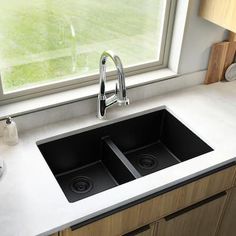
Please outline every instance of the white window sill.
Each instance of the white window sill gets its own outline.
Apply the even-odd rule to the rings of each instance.
[[[26,100],[1,106],[0,113],[0,120],[2,120],[9,116],[14,117],[19,116],[30,113],[55,107],[87,99],[92,98],[97,96],[99,89],[99,85],[97,84],[70,90],[56,93]],[[144,85],[172,78],[177,76],[177,74],[168,68],[132,76],[126,78],[126,85],[127,89]],[[114,91],[115,85],[115,80],[111,81],[108,81],[106,85],[106,90],[108,93]]]

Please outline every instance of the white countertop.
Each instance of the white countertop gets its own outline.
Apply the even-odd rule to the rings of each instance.
[[[150,194],[230,162],[236,159],[236,82],[218,83],[211,85],[201,85],[134,103],[127,107],[120,108],[116,107],[108,110],[108,116],[106,121],[100,121],[92,114],[26,131],[20,134],[20,141],[17,146],[9,147],[0,142],[0,154],[6,165],[6,170],[0,181],[0,236],[16,236],[47,235],[75,224]],[[76,133],[88,129],[115,122],[129,117],[136,116],[135,113],[144,113],[148,110],[154,110],[161,106],[166,106],[169,111],[212,147],[214,151],[165,169],[76,202],[70,204],[66,198],[36,145],[37,141],[59,135],[62,137],[64,133]]]

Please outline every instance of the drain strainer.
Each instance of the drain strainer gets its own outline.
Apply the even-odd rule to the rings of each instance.
[[[89,178],[82,176],[78,177],[75,177],[77,178],[73,179],[70,185],[72,191],[76,193],[86,193],[90,191],[93,187],[93,183]]]
[[[151,169],[155,168],[158,164],[158,162],[154,156],[149,154],[143,154],[139,156],[138,159],[138,166],[143,169]]]

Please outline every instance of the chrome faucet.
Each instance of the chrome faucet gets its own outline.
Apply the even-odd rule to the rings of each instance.
[[[106,109],[113,105],[117,103],[119,106],[124,105],[129,105],[129,100],[126,96],[126,92],[125,79],[122,63],[119,57],[116,55],[111,51],[106,51],[101,55],[100,62],[100,78],[99,87],[100,87],[98,96],[97,107],[97,116],[100,120],[101,119],[105,118],[106,114]],[[106,96],[106,91],[105,87],[106,83],[106,65],[107,59],[110,57],[115,64],[117,70],[118,86],[116,82],[115,94],[114,94],[108,98]]]

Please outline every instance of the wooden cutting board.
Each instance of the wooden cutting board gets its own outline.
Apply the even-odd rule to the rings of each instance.
[[[236,41],[236,33],[230,31],[229,34],[229,42],[233,42]]]
[[[232,42],[229,42],[227,51],[225,59],[223,74],[221,79],[222,81],[225,77],[224,76],[227,69],[235,60],[236,48],[236,41]]]
[[[221,80],[223,76],[223,72],[225,67],[226,54],[227,56],[229,42],[224,42],[220,43],[217,43],[212,46],[207,72],[206,77],[204,82],[205,84],[209,84],[217,82]]]
[[[217,43],[212,46],[212,48],[209,61],[208,68],[205,80],[205,82],[203,83],[207,84],[214,83],[224,79],[225,72],[229,66],[233,63],[235,59],[236,49],[236,34],[231,32],[230,33],[229,38],[229,42],[225,42]]]

